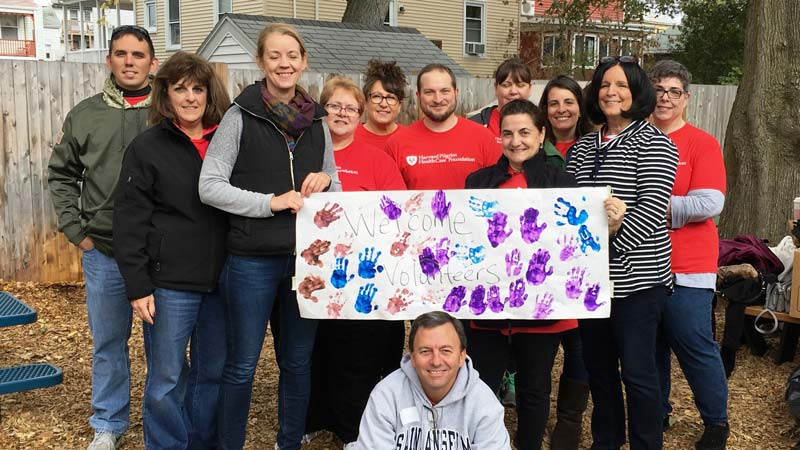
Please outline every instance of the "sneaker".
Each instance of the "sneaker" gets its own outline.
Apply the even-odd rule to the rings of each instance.
[[[303,435],[301,439],[301,444],[307,444],[311,443],[311,442],[322,434],[322,431],[313,431],[315,432],[308,433]]]
[[[355,442],[351,442],[344,444],[343,449],[344,450],[355,450],[356,448],[356,442],[354,441]]]
[[[705,425],[704,432],[700,440],[696,442],[695,447],[696,450],[725,450],[728,437],[730,433],[730,429],[728,424],[721,425],[714,424],[710,425]]]
[[[110,432],[101,431],[103,432],[96,432],[92,441],[87,448],[87,450],[116,450],[122,436],[118,436]]]
[[[502,405],[509,407],[516,407],[515,388],[515,373],[506,373],[503,379],[501,390],[501,396],[500,400]]]

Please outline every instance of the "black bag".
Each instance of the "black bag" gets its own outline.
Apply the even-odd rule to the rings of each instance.
[[[791,415],[800,420],[800,367],[797,367],[790,375],[787,381],[785,396],[785,398],[788,404]]]

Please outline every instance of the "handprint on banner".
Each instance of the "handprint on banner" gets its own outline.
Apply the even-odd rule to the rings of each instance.
[[[599,283],[597,283],[588,287],[588,288],[584,297],[584,305],[588,312],[594,311],[604,304],[606,303],[604,302],[597,303],[600,287]]]
[[[565,284],[565,293],[568,299],[578,299],[583,291],[583,280],[586,272],[586,268],[574,267],[567,273],[567,280]]]
[[[424,196],[424,192],[419,192],[408,199],[405,203],[403,208],[408,214],[415,212],[421,205],[422,200]]]
[[[338,237],[339,242],[335,245],[334,250],[334,257],[345,257],[352,253],[353,234],[348,232]]]
[[[301,256],[309,265],[323,267],[323,263],[320,259],[320,256],[328,252],[331,242],[329,241],[324,241],[320,239],[316,239],[310,246],[301,252]]]
[[[539,212],[536,208],[527,208],[519,218],[521,226],[520,230],[523,240],[527,243],[533,243],[538,241],[542,233],[547,228],[547,223],[537,224]]]
[[[376,272],[382,272],[385,268],[381,265],[377,265],[377,261],[382,252],[378,251],[376,252],[374,247],[368,247],[359,253],[359,257],[358,276],[364,279],[370,279],[375,278]]]
[[[378,309],[378,306],[371,304],[374,300],[377,290],[373,283],[369,283],[364,286],[360,287],[358,293],[355,304],[355,310],[360,313],[364,314],[368,314],[373,311]]]
[[[579,237],[581,241],[581,250],[585,255],[586,251],[587,246],[588,247],[597,252],[599,252],[601,248],[600,244],[597,241],[599,240],[599,236],[593,236],[586,225],[581,225],[579,229]]]
[[[506,254],[505,258],[506,264],[506,272],[509,277],[513,276],[517,276],[520,274],[523,267],[523,263],[521,261],[521,254],[519,248],[514,248],[511,252]]]
[[[440,240],[437,244],[436,249],[436,259],[441,267],[449,263],[450,255],[450,239],[446,237]]]
[[[387,310],[390,314],[394,315],[405,310],[412,303],[408,298],[410,291],[407,289],[403,289],[397,288],[394,295],[389,300],[387,306]]]
[[[471,247],[467,245],[456,243],[451,252],[451,256],[465,264],[479,264],[485,259],[486,255],[484,246],[479,246]]]
[[[444,310],[451,313],[455,313],[459,311],[462,306],[466,303],[465,297],[466,293],[466,286],[457,286],[452,288],[450,293],[445,300],[443,307],[443,311]]]
[[[487,303],[490,310],[495,313],[499,313],[503,311],[505,307],[505,303],[501,300],[500,295],[500,290],[499,286],[493,285],[489,287],[489,292],[487,298]]]
[[[345,258],[336,258],[335,267],[331,275],[331,283],[336,289],[340,289],[345,287],[349,281],[350,281],[356,276],[352,274],[348,276],[347,273],[347,269],[349,264],[349,260]]]
[[[423,273],[429,277],[434,276],[440,272],[440,267],[438,262],[433,251],[429,247],[425,247],[422,253],[419,257],[420,266]]]
[[[398,204],[385,195],[383,195],[381,199],[380,206],[381,209],[389,220],[394,220],[398,219],[401,215],[402,211]]]
[[[553,311],[552,304],[554,298],[553,294],[547,292],[541,295],[537,295],[534,300],[534,307],[533,318],[538,319],[544,319],[548,317]]]
[[[313,221],[316,226],[321,229],[326,228],[332,223],[340,218],[340,214],[343,212],[343,208],[337,203],[330,204],[329,202],[325,202],[324,208],[316,212]]]
[[[588,219],[588,213],[584,210],[578,211],[576,207],[562,197],[559,197],[554,205],[555,209],[554,211],[555,215],[565,218],[568,222],[557,221],[557,225],[562,226],[566,225],[568,223],[571,225],[577,226],[585,223]]]
[[[507,214],[500,212],[496,212],[488,221],[487,237],[492,247],[495,248],[504,242],[512,233],[513,229],[506,230],[507,220]]]
[[[474,196],[470,196],[468,203],[469,208],[474,212],[477,217],[489,218],[493,216],[499,203],[496,201],[488,201]]]
[[[325,288],[325,282],[321,277],[313,275],[309,275],[304,278],[300,283],[298,287],[297,292],[307,299],[315,303],[318,303],[318,298],[312,294],[315,291],[320,290]]]
[[[552,275],[554,269],[551,265],[548,270],[547,265],[550,258],[550,253],[546,250],[540,249],[531,256],[526,274],[526,278],[528,282],[534,285],[539,285],[543,284],[547,276]]]
[[[557,239],[557,244],[561,246],[560,257],[560,261],[567,261],[574,258],[578,256],[575,252],[577,249],[577,243],[574,236],[563,235]]]
[[[485,299],[486,291],[483,285],[477,285],[473,290],[470,296],[469,307],[472,313],[476,315],[480,315],[484,313],[487,307],[487,303]]]
[[[394,243],[393,241],[390,251],[390,254],[395,257],[399,257],[403,255],[408,247],[409,246],[407,242],[410,236],[410,233],[406,231],[401,234],[399,232]]]
[[[331,319],[336,319],[340,318],[342,309],[346,303],[347,299],[343,297],[343,293],[341,291],[337,291],[337,292],[329,297],[329,301],[326,307],[328,316]]]
[[[431,209],[435,218],[441,221],[449,215],[449,212],[452,206],[452,202],[448,202],[444,191],[440,190],[435,193],[431,202]]]
[[[525,283],[522,279],[517,279],[516,281],[512,281],[509,286],[509,295],[505,299],[505,303],[507,303],[510,308],[518,308],[523,306],[528,297],[528,293],[525,293],[526,288]]]

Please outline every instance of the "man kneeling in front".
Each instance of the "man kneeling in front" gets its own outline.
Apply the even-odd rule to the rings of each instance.
[[[409,352],[401,362],[401,367],[382,380],[373,390],[361,420],[356,450],[419,450],[426,449],[455,450],[510,450],[509,436],[503,421],[504,410],[492,391],[479,377],[466,353],[466,337],[461,322],[446,313],[437,311],[422,314],[413,322],[409,337]]]

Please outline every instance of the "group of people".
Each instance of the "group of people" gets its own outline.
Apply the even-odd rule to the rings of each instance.
[[[559,345],[565,350],[550,449],[575,450],[580,446],[582,416],[592,393],[592,450],[617,450],[629,440],[631,450],[661,449],[663,432],[670,424],[670,351],[674,351],[691,387],[705,426],[697,450],[723,450],[728,436],[727,385],[710,323],[717,244],[714,220],[724,204],[725,176],[720,149],[714,138],[684,121],[691,76],[675,61],[658,62],[649,75],[630,57],[602,58],[585,90],[566,75],[549,81],[537,106],[531,100],[532,70],[517,57],[504,61],[494,73],[497,104],[468,119],[455,115],[459,88],[450,68],[431,63],[417,74],[416,98],[422,118],[406,127],[397,123],[408,80],[396,62],[369,61],[362,89],[345,76],[328,79],[318,101],[297,84],[310,58],[301,35],[289,25],[278,23],[266,27],[258,37],[257,62],[265,75],[232,100],[209,64],[197,55],[177,51],[160,68],[146,29],[121,25],[112,34],[107,64],[111,73],[102,91],[71,109],[49,163],[49,184],[62,233],[82,251],[89,324],[93,340],[91,427],[96,431],[88,450],[114,450],[129,426],[130,374],[128,347],[133,315],[142,321],[147,368],[142,414],[146,449],[242,449],[245,443],[254,377],[269,323],[279,369],[277,449],[297,450],[322,430],[334,431],[347,449],[509,449],[510,443],[498,397],[505,378],[511,382],[518,423],[513,441],[518,449],[541,449],[549,416],[552,370]],[[425,313],[412,323],[406,356],[403,322],[314,320],[301,318],[294,289],[295,216],[307,197],[319,192],[448,189],[568,188],[578,186],[609,186],[614,194],[603,203],[609,223],[610,271],[614,289],[610,318],[586,320],[457,320],[442,312]]]

